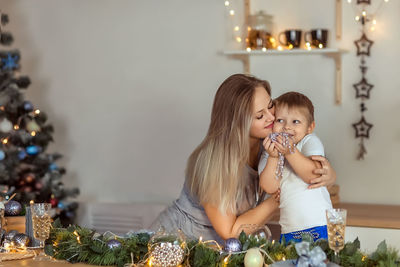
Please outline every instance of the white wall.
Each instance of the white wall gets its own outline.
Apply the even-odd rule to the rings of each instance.
[[[109,1],[101,0],[38,0],[34,1],[0,0],[1,9],[10,15],[11,22],[6,29],[13,32],[15,40],[14,46],[22,52],[22,73],[29,75],[33,83],[27,94],[36,106],[47,112],[55,127],[55,144],[50,148],[65,155],[64,164],[69,172],[65,179],[68,184],[81,187],[81,201],[132,202],[136,201],[169,202],[178,196],[184,178],[183,174],[187,157],[204,136],[208,125],[213,96],[219,84],[232,73],[242,72],[242,63],[219,54],[228,44],[226,39],[224,7],[222,0],[187,1],[183,0],[156,1],[122,0]],[[400,109],[400,78],[397,65],[399,60],[400,33],[397,28],[400,23],[400,1],[392,0],[382,10],[377,31],[369,36],[375,41],[371,58],[366,59],[369,67],[367,77],[375,86],[367,103],[366,118],[375,125],[366,144],[369,153],[363,162],[355,159],[358,147],[351,124],[358,121],[360,115],[352,84],[359,81],[360,74],[353,41],[359,38],[358,26],[354,20],[351,7],[343,0],[343,39],[335,45],[351,51],[343,57],[343,105],[334,106],[334,65],[331,59],[320,56],[257,57],[251,60],[251,69],[254,74],[271,81],[274,97],[287,90],[299,90],[309,95],[316,105],[317,132],[324,142],[328,156],[337,171],[342,201],[400,204],[400,181],[396,166],[400,155],[400,126],[398,116]],[[334,0],[307,0],[299,1],[281,0],[261,1],[253,0],[252,10],[263,9],[274,15],[277,31],[293,27],[305,29],[328,26],[334,34]]]

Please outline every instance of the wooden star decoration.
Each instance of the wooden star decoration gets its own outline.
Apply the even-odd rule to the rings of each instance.
[[[357,4],[366,4],[370,5],[371,4],[371,0],[357,0]]]
[[[353,84],[353,86],[356,91],[356,98],[365,98],[369,99],[370,95],[370,92],[374,86],[374,85],[368,83],[366,79],[364,78],[362,78],[360,82],[356,84]]]
[[[369,67],[364,66],[360,66],[361,71],[364,76],[366,72],[368,68]]]
[[[369,138],[369,132],[370,130],[373,126],[373,124],[367,123],[363,115],[361,119],[359,122],[352,124],[356,132],[356,138],[363,137]]]
[[[374,42],[370,40],[366,37],[365,33],[363,33],[363,34],[359,40],[354,41],[355,44],[357,48],[357,56],[363,55],[370,56],[370,49]]]

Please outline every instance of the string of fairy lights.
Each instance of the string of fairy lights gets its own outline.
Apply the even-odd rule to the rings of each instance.
[[[347,3],[351,4],[354,12],[354,18],[355,20],[363,23],[363,25],[367,25],[367,23],[370,23],[369,30],[372,32],[376,30],[378,24],[377,20],[377,16],[383,5],[385,3],[389,2],[389,0],[381,0],[378,6],[375,10],[375,12],[368,12],[367,8],[371,3],[372,0],[347,0]],[[244,37],[243,28],[247,28],[247,32],[251,31],[251,26],[240,23],[238,17],[237,19],[238,10],[233,0],[224,0],[224,6],[226,7],[226,11],[230,18],[232,27],[231,28],[233,36],[234,41],[240,44],[245,43],[245,48],[247,52],[251,52],[252,50],[248,45],[248,37]],[[277,44],[276,38],[270,36],[269,41],[273,48],[271,49],[281,51],[286,50],[290,50],[294,48],[289,44],[288,46],[284,46]],[[312,50],[313,48],[309,42],[305,42],[304,49],[308,50]],[[260,50],[265,52],[269,49],[263,46]],[[320,49],[325,48],[321,43],[316,48]],[[239,26],[241,24],[244,26]]]
[[[1,127],[3,128],[7,128],[7,130],[3,132],[10,132],[13,128],[14,132],[20,130],[20,125],[23,119],[27,118],[30,120],[27,124],[27,130],[32,137],[36,136],[40,128],[37,124],[34,119],[36,117],[42,112],[38,109],[36,109],[31,112],[27,113],[26,115],[22,116],[18,119],[17,123],[13,125],[8,120],[4,119],[1,123]],[[9,142],[10,136],[7,136],[2,138],[1,137],[0,141],[3,145],[7,145]],[[5,111],[5,107],[4,106],[0,106],[0,111]]]
[[[367,27],[372,32],[376,30],[378,24],[377,19],[377,17],[382,8],[384,4],[389,2],[389,0],[381,0],[375,10],[375,11],[371,12],[367,10],[371,5],[372,0],[347,0],[348,3],[352,6],[355,17],[354,16],[355,21],[359,22],[363,25]],[[366,24],[370,23],[370,25]]]

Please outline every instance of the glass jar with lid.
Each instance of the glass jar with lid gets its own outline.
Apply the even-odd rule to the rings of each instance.
[[[254,15],[249,15],[248,35],[246,41],[247,47],[254,49],[261,49],[265,48],[268,49],[272,49],[276,48],[276,42],[273,36],[273,16],[267,14],[262,11],[260,11]]]

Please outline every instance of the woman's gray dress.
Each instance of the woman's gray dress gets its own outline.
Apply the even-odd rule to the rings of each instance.
[[[204,240],[215,240],[222,245],[223,239],[215,232],[207,216],[203,207],[199,203],[198,199],[190,194],[190,192],[185,183],[178,199],[173,202],[172,205],[165,209],[151,225],[151,229],[155,231],[159,230],[160,226],[163,226],[165,230],[170,232],[179,229],[188,237],[198,239],[201,235]],[[239,215],[261,203],[265,195],[259,187],[259,179],[257,171],[246,165],[243,176],[243,179],[247,179],[246,196],[246,200],[242,203],[237,203],[238,211],[237,215]]]

